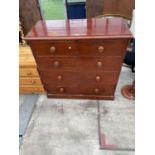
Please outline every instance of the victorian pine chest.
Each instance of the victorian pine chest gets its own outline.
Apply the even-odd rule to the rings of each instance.
[[[44,93],[44,89],[39,76],[34,58],[32,54],[31,50],[28,46],[24,47],[20,46],[22,47],[19,47],[19,92],[22,93],[40,93]]]
[[[30,31],[25,38],[30,46],[36,61],[38,70],[43,84],[48,97],[57,98],[68,98],[103,99],[114,99],[115,88],[116,88],[122,64],[127,47],[132,36],[127,24],[126,20],[119,18],[93,18],[95,19],[69,20],[60,20],[38,21],[34,27]]]

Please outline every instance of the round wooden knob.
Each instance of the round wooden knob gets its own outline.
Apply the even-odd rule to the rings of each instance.
[[[53,46],[50,47],[50,52],[53,53],[56,51],[56,48]]]
[[[61,87],[59,90],[61,94],[62,93],[64,92],[64,88]]]
[[[70,50],[73,48],[70,46],[67,48]]]
[[[29,81],[32,83],[30,84],[35,84],[35,81],[33,80]]]
[[[97,61],[97,66],[100,67],[104,66],[103,65],[103,63],[99,61],[98,63]]]
[[[57,78],[60,82],[63,78],[62,75],[58,75]]]
[[[103,46],[99,46],[98,49],[98,50],[101,54],[104,50],[104,47]]]
[[[94,91],[95,93],[99,93],[99,89],[97,88],[95,88]]]
[[[29,72],[28,71],[27,76],[31,76],[32,74],[33,73]]]
[[[59,67],[60,66],[60,62],[58,61],[54,61],[54,67]]]
[[[96,81],[101,81],[101,77],[100,76],[96,76]]]

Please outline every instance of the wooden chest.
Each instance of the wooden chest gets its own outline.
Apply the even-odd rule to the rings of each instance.
[[[29,44],[32,50],[36,60],[39,73],[48,97],[59,98],[76,98],[99,99],[114,99],[114,95],[120,72],[126,49],[130,40],[132,36],[128,27],[126,21],[121,18],[102,18],[98,19],[69,20],[39,21],[31,30],[25,38]]]
[[[31,50],[28,46],[26,47],[20,47],[19,50],[19,92],[22,93],[43,93],[44,91],[44,89],[41,81],[37,70],[36,63],[33,56],[31,52]]]

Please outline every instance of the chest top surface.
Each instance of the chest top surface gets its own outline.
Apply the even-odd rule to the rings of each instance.
[[[72,39],[99,39],[118,38],[132,38],[132,35],[129,28],[128,27],[126,20],[125,20],[121,18],[115,18],[99,18],[71,20],[47,20],[45,21],[41,20],[36,23],[32,28],[25,38],[27,40],[53,40]]]

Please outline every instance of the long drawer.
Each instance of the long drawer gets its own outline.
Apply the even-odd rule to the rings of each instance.
[[[36,86],[35,84],[35,86],[29,85],[20,85],[19,88],[20,93],[44,93],[45,92],[43,86],[41,85]]]
[[[42,85],[41,81],[39,77],[20,77],[19,80],[19,84],[22,85]]]
[[[99,70],[102,71],[119,71],[121,67],[123,59],[123,57],[114,57],[94,58],[86,58],[88,57],[82,58],[72,58],[74,57],[68,58],[64,58],[54,57],[56,58],[50,57],[39,57],[35,60],[37,60],[37,62],[39,69],[46,70],[69,70],[76,71],[78,70],[83,71],[81,70],[90,71],[88,70],[95,71]]]
[[[39,77],[39,76],[38,72],[36,68],[20,68],[20,69],[19,73],[20,77]]]
[[[117,82],[119,74],[119,72],[99,72],[93,72],[89,71],[85,72],[69,71],[57,71],[45,70],[41,70],[39,71],[42,78],[43,83],[49,85],[51,85],[57,87],[65,86],[66,87],[70,85],[73,86],[81,87],[85,85],[97,86],[104,85],[115,85]]]
[[[115,89],[116,86],[114,85],[102,85],[94,87],[88,86],[90,85],[85,86],[85,85],[81,87],[80,85],[80,87],[74,86],[70,86],[72,85],[66,86],[56,87],[52,85],[47,85],[47,84],[45,85],[46,91],[49,93],[47,94],[52,94],[67,95],[65,94],[72,95],[95,95],[93,96],[98,95],[109,96],[113,96]]]
[[[128,43],[128,40],[124,39],[114,39],[112,40],[85,40],[67,41],[34,41],[30,44],[33,51],[36,56],[62,56],[60,57],[67,56],[90,56],[120,56],[124,55],[126,47]]]

